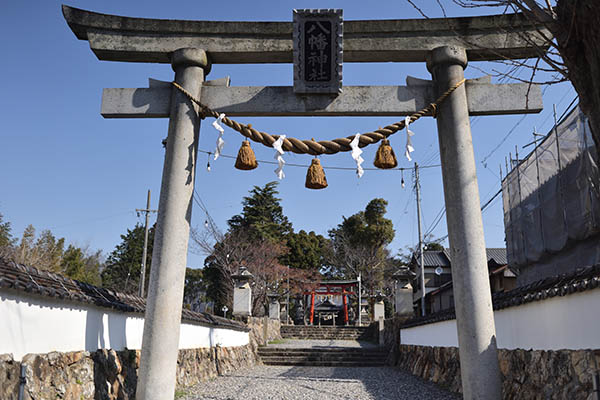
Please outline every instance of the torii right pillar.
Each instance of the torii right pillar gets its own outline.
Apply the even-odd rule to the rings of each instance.
[[[463,83],[440,106],[437,115],[437,122],[445,201],[452,267],[453,287],[457,326],[463,395],[465,399],[501,399],[502,391],[497,352],[495,327],[487,264],[487,260],[474,155],[465,87]],[[432,75],[438,93],[442,93],[464,78],[464,69],[468,63],[465,49],[457,46],[445,46],[433,49],[427,57],[427,67]]]

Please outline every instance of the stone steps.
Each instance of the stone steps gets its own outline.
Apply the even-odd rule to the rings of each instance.
[[[265,360],[263,363],[264,365],[283,366],[295,366],[318,367],[369,367],[386,366],[385,361],[377,362],[351,361],[348,362],[344,361],[300,361],[292,360],[270,361]]]
[[[331,340],[372,340],[372,331],[367,327],[335,327],[301,326],[283,325],[280,330],[283,338],[298,339]]]
[[[387,352],[383,349],[375,348],[371,349],[353,348],[293,348],[259,347],[258,352],[259,356],[263,364],[268,365],[307,366],[351,367],[366,366],[382,366],[386,365]]]

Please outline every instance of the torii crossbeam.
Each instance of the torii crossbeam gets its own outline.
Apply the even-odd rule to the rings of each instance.
[[[226,81],[203,82],[211,63],[289,63],[294,60],[292,22],[245,22],[185,21],[132,18],[101,14],[63,6],[65,19],[78,39],[85,40],[100,60],[162,63],[172,63],[176,82],[208,106],[231,116],[348,116],[352,115],[399,116],[411,114],[463,79],[467,62],[538,57],[546,47],[547,31],[518,14],[481,17],[410,20],[345,21],[343,27],[343,57],[345,62],[426,62],[434,82],[408,79],[407,86],[379,86],[345,87],[338,96],[295,94],[291,87],[230,87]],[[540,112],[542,105],[539,87],[519,84],[493,85],[486,79],[470,81],[456,89],[439,108],[437,120],[450,247],[453,261],[453,276],[463,393],[465,399],[501,399],[501,385],[477,180],[469,120],[469,116]],[[194,107],[180,91],[153,80],[149,88],[131,89],[104,89],[102,113],[106,118],[170,118],[144,330],[141,361],[136,396],[140,400],[161,400],[172,397],[174,391],[180,322],[200,119]]]

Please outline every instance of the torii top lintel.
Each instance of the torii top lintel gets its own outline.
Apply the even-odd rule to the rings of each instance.
[[[188,21],[123,17],[92,12],[62,5],[63,13],[68,24],[78,39],[88,40],[92,50],[100,60],[159,63],[170,63],[170,54],[177,49],[189,47],[199,48],[208,52],[212,63],[293,63],[292,22]],[[506,14],[492,16],[424,19],[344,21],[344,62],[423,62],[430,50],[440,46],[455,45],[466,48],[468,59],[472,61],[531,58],[539,56],[539,51],[547,47],[545,36],[552,37],[543,27],[534,25],[521,14]]]

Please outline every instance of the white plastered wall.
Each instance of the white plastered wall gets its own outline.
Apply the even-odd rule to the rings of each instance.
[[[94,351],[100,348],[119,350],[141,348],[144,320],[143,315],[132,313],[124,313],[112,309],[99,307],[11,291],[0,290],[0,354],[11,353],[16,360],[20,360],[27,353],[47,353],[53,351]],[[242,346],[249,343],[249,333],[247,332],[183,323],[181,327],[179,345],[180,349],[219,346],[225,347]]]
[[[600,288],[577,293],[550,298],[500,310],[494,312],[498,348],[513,349],[556,350],[563,349],[596,349],[600,348],[600,293]],[[401,331],[401,343],[411,345],[457,347],[458,343],[456,325],[456,320],[448,320],[435,323],[408,328]]]

